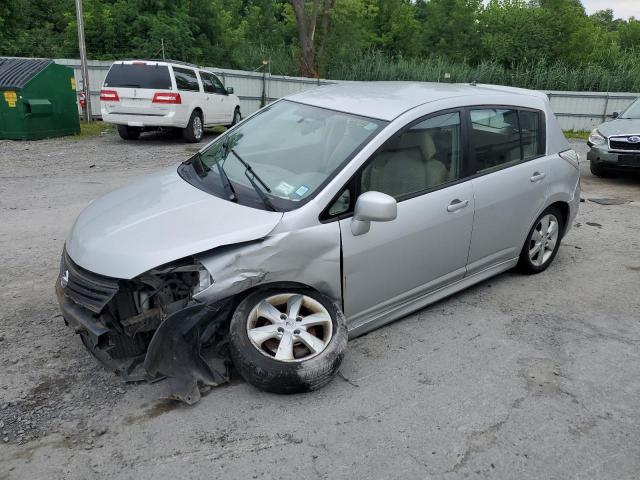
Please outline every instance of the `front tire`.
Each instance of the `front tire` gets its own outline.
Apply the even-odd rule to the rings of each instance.
[[[525,273],[530,274],[540,273],[548,268],[555,258],[559,249],[564,228],[564,219],[559,209],[555,207],[551,206],[544,211],[538,218],[529,232],[526,240],[521,252],[518,265],[519,269]]]
[[[235,107],[237,108],[234,110],[233,120],[231,124],[226,126],[228,127],[226,128],[230,128],[234,126],[242,120],[242,116],[239,107]]]
[[[118,133],[121,138],[125,140],[135,140],[139,138],[142,129],[139,127],[130,127],[126,125],[118,125],[117,127]]]
[[[186,128],[183,131],[183,138],[188,142],[193,143],[197,143],[201,141],[203,137],[204,130],[202,116],[198,111],[193,111]]]
[[[316,390],[327,384],[337,373],[342,361],[347,344],[347,330],[344,316],[337,305],[326,297],[310,289],[292,290],[269,289],[256,291],[245,298],[236,309],[230,324],[230,353],[235,367],[244,379],[256,387],[270,392],[288,394]]]

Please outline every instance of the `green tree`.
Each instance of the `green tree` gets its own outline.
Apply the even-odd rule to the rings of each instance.
[[[421,0],[417,5],[419,16],[422,26],[422,37],[421,41],[423,52],[432,54],[436,53],[458,61],[468,60],[475,61],[479,60],[480,33],[479,28],[479,16],[482,4],[481,0],[431,0],[427,2]]]

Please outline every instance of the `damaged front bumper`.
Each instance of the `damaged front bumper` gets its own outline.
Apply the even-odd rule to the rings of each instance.
[[[190,404],[197,402],[200,398],[199,385],[216,386],[228,381],[230,364],[226,352],[226,335],[232,304],[228,298],[210,305],[186,299],[171,304],[169,309],[152,308],[125,318],[119,318],[118,312],[126,311],[128,293],[126,282],[93,274],[74,264],[65,251],[55,289],[65,323],[79,334],[85,346],[107,369],[116,373],[126,381],[151,381],[168,377],[169,396]]]

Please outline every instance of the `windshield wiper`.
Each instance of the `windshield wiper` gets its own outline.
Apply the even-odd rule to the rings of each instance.
[[[233,202],[237,202],[238,198],[234,188],[224,169],[224,168],[220,162],[219,158],[216,162],[217,169],[223,185],[224,190],[228,200]]]
[[[247,178],[258,195],[265,206],[266,206],[273,211],[277,211],[267,196],[264,192],[258,185],[256,182],[256,180],[262,185],[267,192],[272,192],[269,188],[264,182],[256,173],[249,164],[243,159],[238,154],[232,147],[230,151],[242,164],[245,168],[244,174]]]

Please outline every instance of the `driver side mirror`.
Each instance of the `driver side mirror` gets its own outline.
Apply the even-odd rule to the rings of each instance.
[[[619,116],[619,112],[613,112],[612,114],[612,118],[615,119],[617,119]]]
[[[234,88],[232,87],[227,87],[226,90],[227,94],[233,94],[234,92]]]
[[[384,193],[373,191],[362,193],[357,199],[351,224],[351,231],[354,236],[358,236],[369,232],[371,222],[387,222],[396,219],[397,215],[397,203],[394,198]]]

